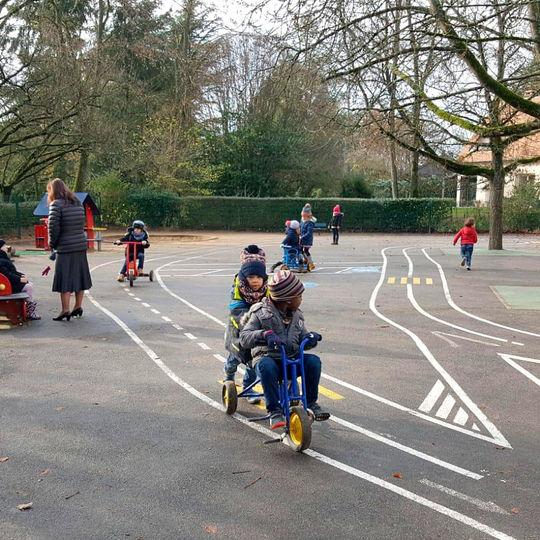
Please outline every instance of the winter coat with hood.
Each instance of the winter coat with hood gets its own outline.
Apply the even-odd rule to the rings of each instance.
[[[136,235],[133,227],[129,227],[126,234],[120,239],[120,242],[140,242],[145,241],[148,243],[145,245],[139,244],[135,246],[136,250],[136,255],[142,252],[150,246],[149,240],[149,236],[146,230],[143,230],[140,235]],[[129,246],[126,246],[126,250],[130,247],[130,253],[132,253],[133,248]]]
[[[301,226],[301,230],[300,245],[306,247],[311,247],[313,244],[313,236],[315,224],[317,220],[313,215],[310,219],[302,220]]]
[[[289,226],[288,226],[286,230],[286,235],[283,241],[282,242],[283,245],[292,247],[299,248],[300,243],[299,240],[299,236],[297,230],[299,229],[294,229]]]

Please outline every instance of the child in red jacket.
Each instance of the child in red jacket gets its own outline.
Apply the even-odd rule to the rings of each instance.
[[[479,240],[474,226],[475,220],[471,217],[466,219],[464,226],[455,236],[453,242],[455,246],[459,238],[461,238],[461,255],[462,259],[461,266],[467,265],[466,268],[470,271],[472,256],[474,245]]]

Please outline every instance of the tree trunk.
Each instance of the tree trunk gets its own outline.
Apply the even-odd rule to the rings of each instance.
[[[492,154],[492,165],[494,174],[490,181],[490,220],[489,241],[488,250],[503,250],[503,203],[504,193],[505,175],[503,167],[503,149],[497,144],[493,144],[491,148]]]
[[[410,180],[411,198],[418,198],[419,196],[419,156],[418,152],[412,152],[411,169],[411,176]]]
[[[3,186],[2,189],[2,193],[3,201],[5,202],[9,202],[13,188],[13,186]]]
[[[76,192],[84,192],[88,176],[89,166],[89,154],[88,150],[84,149],[80,152],[80,156],[77,175],[74,190]]]
[[[390,141],[389,146],[391,162],[391,181],[392,199],[398,199],[398,176],[396,160],[396,154],[395,143],[392,141]]]

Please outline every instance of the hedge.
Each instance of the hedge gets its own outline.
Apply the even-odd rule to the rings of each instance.
[[[135,218],[143,220],[153,227],[164,227],[178,229],[245,230],[281,231],[286,220],[300,218],[301,208],[308,199],[304,198],[254,198],[232,197],[180,197],[165,193],[133,193],[123,202],[103,200],[101,217],[106,224],[127,225]],[[434,230],[450,217],[454,201],[450,199],[319,199],[310,200],[314,214],[322,224],[330,220],[334,206],[339,203],[344,213],[344,229],[360,231],[407,232],[424,232]]]
[[[16,203],[0,203],[0,237],[3,235],[12,235],[16,233],[19,226],[22,228],[27,228],[35,224],[39,223],[39,217],[33,215],[33,212],[39,202],[18,202],[19,210],[19,214],[17,215]]]

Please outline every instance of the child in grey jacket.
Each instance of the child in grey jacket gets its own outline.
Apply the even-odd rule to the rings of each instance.
[[[242,347],[251,349],[252,361],[263,387],[267,411],[270,415],[270,428],[275,429],[285,426],[285,420],[279,402],[278,382],[280,378],[281,362],[281,352],[280,345],[284,346],[288,357],[298,357],[300,344],[308,336],[310,340],[305,349],[314,348],[322,338],[318,333],[308,331],[305,327],[303,314],[299,307],[302,301],[303,285],[296,275],[288,270],[280,270],[268,279],[269,298],[264,298],[260,303],[253,305],[245,317],[240,335],[240,343]],[[304,354],[304,359],[307,405],[316,420],[321,421],[326,420],[331,416],[317,403],[318,395],[318,388],[321,372],[321,362],[318,356],[311,354]]]

